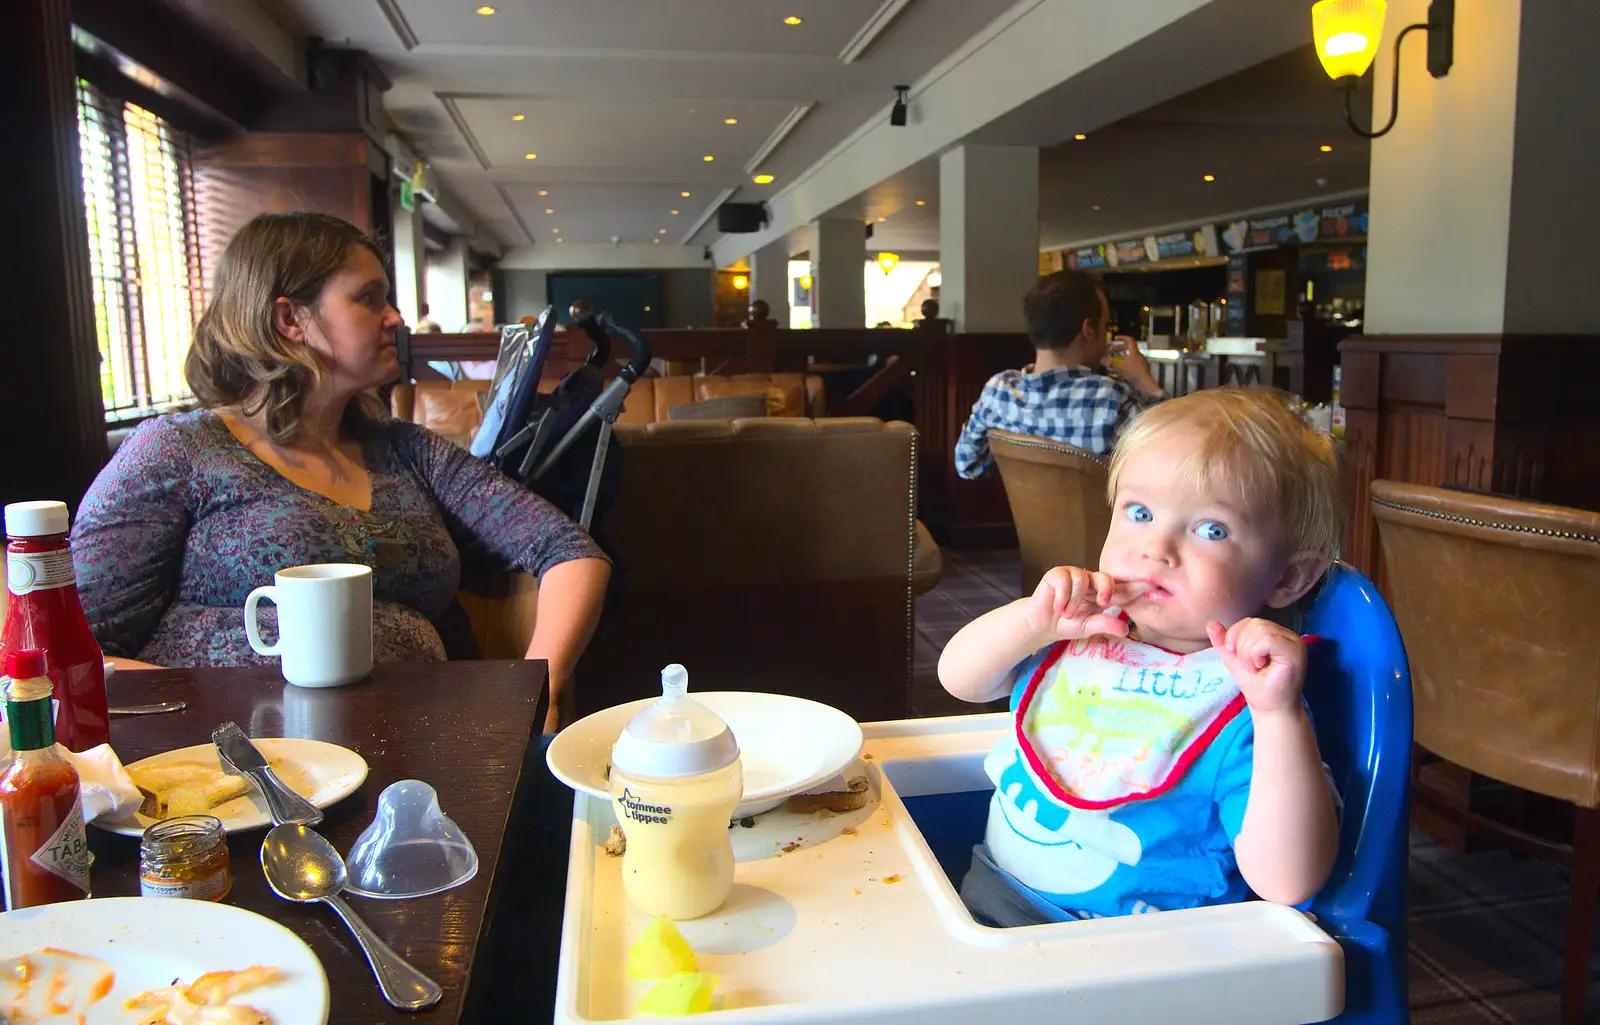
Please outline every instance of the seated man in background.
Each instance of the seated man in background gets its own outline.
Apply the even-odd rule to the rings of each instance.
[[[1109,309],[1106,294],[1095,279],[1082,271],[1064,270],[1042,277],[1022,301],[1027,332],[1037,351],[1035,363],[1018,370],[1002,371],[987,382],[958,440],[954,455],[958,475],[968,479],[981,476],[993,462],[986,436],[990,428],[1047,438],[1103,455],[1109,454],[1120,431],[1140,409],[1166,397],[1153,377],[1145,357],[1131,340],[1126,341],[1126,355],[1119,354],[1115,376],[1099,371],[1107,358]]]

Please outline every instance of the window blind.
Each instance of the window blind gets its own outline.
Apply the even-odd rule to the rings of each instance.
[[[80,79],[77,88],[84,191],[101,373],[101,391],[108,422],[147,416],[191,398],[183,374],[183,363],[203,301],[189,138],[147,110],[113,97]]]

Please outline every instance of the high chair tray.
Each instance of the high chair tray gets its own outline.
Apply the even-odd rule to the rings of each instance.
[[[992,789],[980,762],[1005,732],[1010,717],[996,714],[867,724],[862,764],[872,784],[872,799],[859,812],[799,815],[780,807],[732,830],[737,867],[735,889],[722,909],[702,919],[678,923],[704,970],[720,976],[707,1023],[815,1022],[934,1025],[989,1021],[1026,1013],[1075,1025],[1169,1021],[1247,1025],[1323,1021],[1343,1010],[1343,959],[1337,943],[1294,908],[1260,902],[1014,929],[980,927],[966,912],[929,839],[953,862],[951,832],[981,840],[985,792]],[[648,920],[627,906],[621,883],[621,861],[601,847],[615,821],[610,804],[579,793],[575,806],[554,1021],[558,1023],[628,1020],[652,982],[626,978],[626,954]]]

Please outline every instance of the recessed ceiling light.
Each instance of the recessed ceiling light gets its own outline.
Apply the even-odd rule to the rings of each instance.
[[[559,244],[564,242],[563,238],[558,237],[555,241]]]
[[[1099,204],[1095,204],[1090,208],[1095,211],[1099,211],[1103,208]]]
[[[802,24],[803,19],[797,16],[792,15],[784,18],[784,24],[791,26],[794,26]]]
[[[657,233],[663,235],[667,233],[667,228],[661,228]]]
[[[544,212],[547,216],[554,213],[553,208],[545,208]]]
[[[549,194],[548,190],[541,189],[538,193],[539,196],[542,197],[548,196]]]
[[[1216,180],[1214,175],[1210,174],[1203,175],[1203,180],[1206,182],[1213,182]]]
[[[673,216],[678,216],[680,212],[678,209],[673,209],[669,212]]]
[[[489,16],[496,13],[496,8],[488,5],[483,5],[476,8],[476,13],[483,16]]]
[[[1326,144],[1322,144],[1319,148],[1321,152],[1327,153],[1333,151],[1333,146]]]
[[[753,182],[759,185],[770,184],[775,178],[770,174],[758,174],[753,177]]]
[[[1087,139],[1087,135],[1083,133],[1078,133],[1073,136],[1076,141],[1083,141]]]
[[[512,116],[512,120],[516,122],[520,122],[525,120],[526,115],[522,113],[514,113]]]
[[[920,207],[926,205],[926,201],[920,199],[915,201],[915,205]]]
[[[714,156],[709,154],[702,157],[703,161],[708,163],[714,161]]]
[[[724,124],[729,125],[734,125],[738,124],[738,119],[733,117],[729,117],[724,119]]]
[[[880,223],[882,223],[886,221],[886,217],[879,216],[876,220]]]
[[[683,198],[690,198],[692,192],[686,191],[682,191],[679,195]]]
[[[659,237],[651,240],[653,244],[657,244],[661,241]]]
[[[557,228],[552,228],[551,231],[553,233],[559,233],[561,229]]]
[[[530,161],[536,159],[537,155],[538,154],[530,152],[525,154],[525,159]]]

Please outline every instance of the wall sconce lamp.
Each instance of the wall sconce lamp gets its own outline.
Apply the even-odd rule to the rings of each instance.
[[[898,264],[900,259],[897,254],[890,252],[880,252],[877,257],[877,264],[886,276],[892,272]]]
[[[1391,112],[1388,123],[1380,130],[1372,131],[1361,128],[1355,120],[1352,104],[1358,81],[1372,65],[1381,39],[1387,5],[1385,0],[1320,0],[1312,6],[1313,32],[1318,56],[1326,72],[1344,93],[1347,124],[1356,135],[1369,139],[1381,137],[1393,128],[1398,116],[1400,50],[1405,37],[1415,30],[1424,30],[1428,37],[1427,68],[1434,78],[1447,76],[1453,63],[1453,32],[1455,0],[1431,0],[1427,21],[1406,26],[1396,37]]]
[[[908,108],[907,103],[907,94],[910,87],[905,85],[898,85],[894,87],[896,92],[896,99],[891,111],[890,124],[895,127],[903,127],[907,125]]]
[[[799,279],[799,281],[801,288],[809,292],[812,288],[813,284],[813,279],[811,275],[802,275]]]
[[[749,282],[747,277],[743,275],[738,275],[733,278],[733,285],[736,290],[745,290],[748,286]]]

